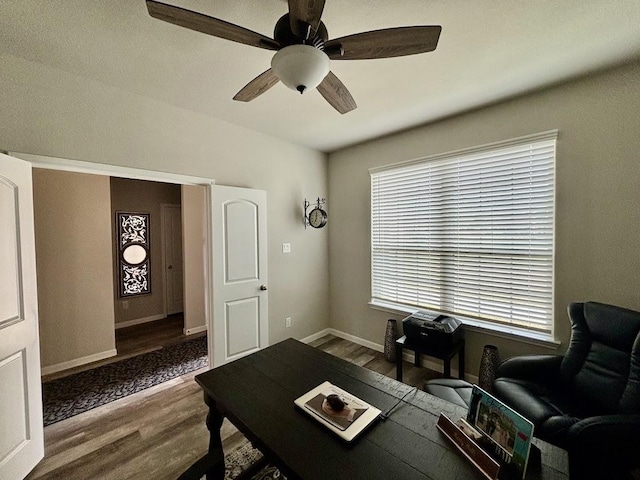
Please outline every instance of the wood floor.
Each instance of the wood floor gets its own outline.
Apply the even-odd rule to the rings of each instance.
[[[47,479],[84,480],[102,479],[111,480],[140,479],[173,480],[207,451],[208,437],[205,422],[207,411],[200,388],[192,378],[205,369],[182,376],[157,386],[52,425],[45,428],[45,458],[26,479]],[[312,343],[311,345],[356,364],[395,378],[395,364],[387,362],[382,354],[345,340],[328,335]],[[425,380],[438,374],[405,362],[404,379],[406,383],[421,386]],[[222,433],[225,452],[232,450],[243,441],[242,435],[225,419]]]
[[[178,313],[168,316],[161,320],[133,326],[117,329],[115,330],[116,343],[116,347],[119,357],[125,357],[137,355],[161,348],[167,345],[180,342],[194,338],[200,335],[190,335],[188,336],[183,333],[184,325],[184,317],[182,313]]]

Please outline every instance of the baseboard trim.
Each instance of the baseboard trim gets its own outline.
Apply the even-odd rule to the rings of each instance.
[[[207,331],[207,327],[206,325],[202,325],[202,326],[195,327],[183,330],[184,335],[191,335]]]
[[[384,352],[384,346],[345,332],[331,328],[327,328],[300,340],[302,343],[310,343],[329,334],[352,342],[379,352]],[[425,362],[423,357],[422,366],[434,371],[444,373],[444,367],[443,362],[429,359]],[[413,363],[415,359],[413,352],[407,351],[403,351],[403,360]],[[458,379],[458,369],[453,367],[457,366],[457,362],[452,362],[451,369],[451,376]],[[477,377],[464,374],[468,380],[477,382]]]
[[[333,328],[327,328],[316,333],[302,339],[300,341],[304,343],[310,343],[329,334],[352,342],[372,349],[379,352],[383,352],[384,350],[383,346],[375,343],[347,333],[337,330]]]
[[[327,328],[316,333],[302,339],[299,340],[303,343],[310,343],[328,334],[329,334],[331,329]]]
[[[333,334],[333,335],[344,339],[379,352],[384,352],[384,345],[375,343],[354,335],[350,334],[331,328],[329,333]]]
[[[167,318],[167,315],[163,314],[158,314],[152,316],[144,317],[123,322],[115,323],[115,329],[118,329],[137,325],[151,322]]]
[[[109,358],[117,355],[117,349],[113,349],[82,357],[69,361],[41,368],[41,375],[43,376],[48,375],[72,368],[80,366]]]

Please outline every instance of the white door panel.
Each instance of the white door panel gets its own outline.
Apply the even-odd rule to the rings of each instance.
[[[23,479],[44,456],[43,428],[37,314],[37,303],[31,167],[29,163],[0,154],[0,263],[0,363],[0,458],[0,479]]]
[[[246,352],[254,351],[260,347],[259,338],[259,327],[256,320],[259,316],[259,298],[255,297],[226,302],[226,307],[225,318],[227,334],[226,341],[226,349],[229,357],[236,357],[241,355]]]
[[[10,457],[13,453],[18,451],[23,444],[28,441],[28,435],[29,429],[27,412],[29,403],[26,389],[22,381],[26,374],[26,357],[23,349],[0,362],[0,385],[13,385],[13,388],[0,391],[0,402],[3,406],[2,416],[3,434],[0,438],[0,455],[4,458]]]
[[[18,192],[17,186],[7,179],[0,176],[0,217],[2,224],[0,231],[0,243],[3,247],[0,251],[1,278],[0,287],[0,297],[2,301],[0,305],[0,326],[5,326],[22,318],[20,269],[19,265],[20,257],[19,253]]]
[[[213,365],[217,366],[256,351],[268,345],[268,316],[267,267],[266,191],[222,186],[213,186],[214,297],[213,332]]]
[[[258,212],[259,206],[252,202],[244,200],[236,200],[225,203],[223,207],[226,256],[225,267],[225,283],[230,284],[236,282],[252,281],[259,279],[259,272],[258,253],[255,246],[259,245],[258,232]]]

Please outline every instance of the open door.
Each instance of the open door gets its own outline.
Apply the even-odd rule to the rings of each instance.
[[[268,346],[267,240],[266,211],[266,191],[214,185],[212,194],[213,214],[213,288],[214,292],[213,325],[213,366],[215,367],[236,359]]]
[[[0,153],[0,266],[0,358],[0,479],[23,479],[44,456],[43,427],[38,329],[34,229],[31,164]]]

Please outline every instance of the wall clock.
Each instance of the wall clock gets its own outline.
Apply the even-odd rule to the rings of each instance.
[[[307,215],[307,211],[311,204],[305,198],[304,205],[304,219],[305,229],[307,225],[308,225],[314,228],[320,228],[324,227],[327,223],[328,217],[327,213],[322,207],[327,201],[323,198],[318,198],[315,206]]]
[[[320,228],[326,225],[327,221],[327,213],[322,208],[316,207],[310,212],[308,217],[309,225],[315,228]]]

